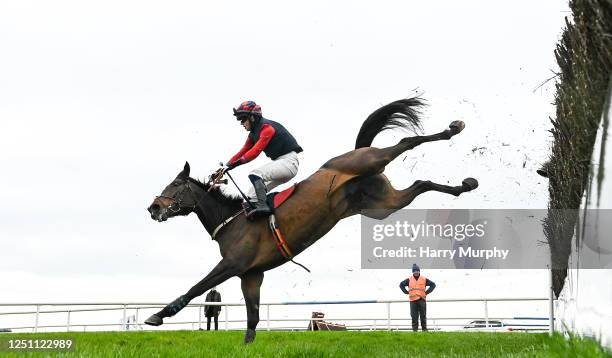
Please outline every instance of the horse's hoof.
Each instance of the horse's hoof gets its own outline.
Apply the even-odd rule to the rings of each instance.
[[[159,326],[163,324],[163,319],[158,316],[155,314],[151,316],[146,320],[145,319],[145,324],[153,326]]]
[[[462,181],[462,185],[463,187],[466,191],[470,191],[476,189],[478,186],[479,185],[477,180],[473,178],[467,178]]]
[[[244,344],[249,344],[253,342],[255,338],[256,334],[256,331],[252,329],[247,329],[244,339]]]
[[[452,121],[454,122],[450,123],[449,127],[451,130],[453,134],[457,134],[461,132],[465,127],[465,123],[462,121]]]

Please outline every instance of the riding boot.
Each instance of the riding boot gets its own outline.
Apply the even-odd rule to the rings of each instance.
[[[255,208],[248,213],[248,217],[253,218],[271,215],[272,211],[267,204],[267,190],[262,178],[254,175],[250,175],[249,177],[254,187],[257,197],[257,201],[255,205]]]

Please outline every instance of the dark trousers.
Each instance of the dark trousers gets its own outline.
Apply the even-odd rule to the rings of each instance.
[[[415,301],[410,301],[410,310],[412,321],[412,328],[414,332],[418,331],[418,322],[420,316],[422,330],[427,332],[426,308],[426,302],[423,298]]]
[[[214,316],[214,318],[215,331],[219,330],[218,329],[218,316]],[[211,322],[211,318],[213,318],[213,317],[207,317],[207,330],[210,330]]]

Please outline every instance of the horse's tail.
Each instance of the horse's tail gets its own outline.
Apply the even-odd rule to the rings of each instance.
[[[399,127],[408,129],[415,133],[421,130],[421,123],[419,117],[420,113],[419,108],[425,105],[424,100],[418,97],[414,97],[395,101],[380,108],[373,112],[363,123],[356,140],[355,149],[372,146],[371,145],[376,135],[385,130]]]

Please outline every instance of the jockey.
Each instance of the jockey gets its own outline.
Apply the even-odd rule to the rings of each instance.
[[[247,195],[256,202],[256,207],[246,215],[250,217],[266,216],[272,212],[268,206],[266,200],[267,191],[287,182],[297,175],[299,164],[297,153],[304,151],[285,127],[278,123],[262,117],[261,107],[252,101],[245,101],[233,110],[235,117],[249,133],[245,143],[240,151],[233,156],[226,164],[228,170],[249,162],[256,158],[262,151],[273,161],[250,172],[249,178],[253,185]]]

